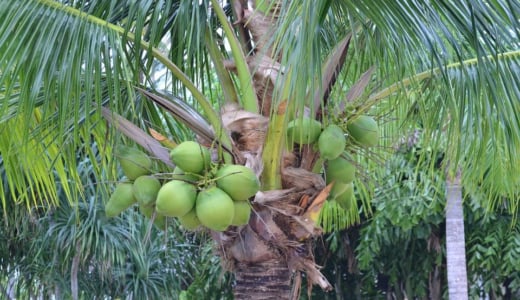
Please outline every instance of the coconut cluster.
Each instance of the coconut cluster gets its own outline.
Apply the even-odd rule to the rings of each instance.
[[[355,144],[361,147],[371,147],[376,146],[379,140],[379,129],[376,121],[371,116],[361,115],[346,123],[345,129],[336,124],[330,124],[324,128],[320,122],[314,119],[307,117],[295,119],[289,122],[287,129],[287,139],[289,143],[295,143],[301,145],[311,144],[316,146],[321,158],[324,162],[324,175],[327,184],[334,183],[327,200],[335,202],[344,209],[348,209],[353,201],[355,201],[354,192],[354,186],[353,182],[356,176],[356,169],[353,163],[350,154],[346,151],[347,143],[347,137]]]
[[[146,154],[135,148],[122,147],[117,156],[123,172],[129,181],[118,184],[105,208],[107,216],[111,217],[117,215],[125,209],[137,203],[142,213],[149,217],[155,212],[155,219],[159,226],[164,223],[164,218],[169,217],[177,218],[180,223],[185,229],[194,230],[200,227],[204,227],[217,231],[224,231],[230,226],[240,226],[248,223],[251,212],[251,207],[248,200],[258,192],[260,184],[254,172],[245,166],[232,164],[224,165],[216,165],[212,163],[209,150],[195,141],[186,141],[178,145],[170,151],[170,159],[176,166],[171,174],[151,175],[151,160]]]
[[[105,213],[107,217],[115,217],[125,210],[136,204],[137,204],[141,213],[150,219],[154,216],[156,197],[158,192],[161,187],[161,182],[156,176],[152,175],[152,159],[144,152],[136,148],[122,145],[118,145],[115,150],[115,155],[126,178],[117,184],[108,201],[105,205]],[[157,214],[154,218],[154,224],[163,229],[166,223],[164,216]]]

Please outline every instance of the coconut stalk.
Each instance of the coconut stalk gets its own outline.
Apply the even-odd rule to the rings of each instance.
[[[224,65],[224,57],[220,51],[216,42],[208,29],[205,33],[205,39],[208,52],[212,61],[221,86],[223,91],[225,100],[228,102],[237,103],[238,105],[239,101],[236,89],[231,77],[228,71]]]
[[[216,0],[211,0],[211,2],[223,29],[226,35],[234,58],[236,63],[236,66],[241,88],[242,94],[240,101],[244,109],[254,113],[258,112],[258,107],[251,75],[243,52],[238,39],[235,34],[222,8]]]

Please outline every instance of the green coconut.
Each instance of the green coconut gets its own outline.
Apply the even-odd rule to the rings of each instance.
[[[176,146],[175,148],[170,151],[170,158],[174,164],[175,164],[181,169],[187,172],[192,173],[201,174],[205,172],[210,167],[211,159],[210,153],[207,148],[202,146],[198,143],[193,141],[185,141]]]
[[[182,226],[186,229],[192,231],[198,228],[201,224],[201,223],[197,216],[196,211],[197,210],[193,209],[184,216],[178,218],[179,221]]]
[[[113,217],[119,215],[123,211],[131,206],[137,202],[134,196],[133,191],[133,184],[129,182],[118,183],[108,202],[105,205],[105,213],[107,217]]]
[[[362,115],[352,121],[351,123],[347,124],[347,128],[348,132],[353,139],[359,144],[368,147],[377,146],[379,139],[379,128],[376,121],[371,117],[364,115]]]
[[[161,183],[156,177],[148,175],[142,175],[135,179],[133,183],[133,190],[134,196],[139,203],[146,206],[153,204],[155,202],[158,192],[161,187]]]
[[[247,201],[235,201],[234,204],[234,216],[231,225],[239,226],[248,224],[250,218],[251,212],[251,207],[249,202]]]
[[[123,145],[118,145],[115,150],[115,154],[117,158],[125,176],[131,180],[134,180],[140,176],[147,175],[151,173],[152,161],[148,155],[142,151],[136,148],[130,147]]]
[[[237,201],[246,200],[256,194],[260,187],[260,183],[254,172],[250,168],[240,165],[231,164],[233,165],[225,165],[218,170],[215,176],[217,186],[229,195],[230,195],[233,200]]]
[[[334,199],[339,205],[341,207],[346,210],[350,209],[353,205],[353,201],[355,201],[354,188],[354,186],[352,182],[347,184],[346,185],[346,189],[341,193],[337,195]]]
[[[139,204],[139,210],[143,215],[149,219],[151,219],[155,210],[155,208],[153,205],[149,206],[145,206],[141,204]],[[158,213],[157,212],[154,221],[154,225],[161,229],[165,229],[166,225],[166,218],[165,216]]]
[[[334,200],[337,196],[341,194],[348,188],[351,183],[336,182],[336,180],[329,194],[328,199],[329,200]]]
[[[196,200],[196,214],[201,223],[208,228],[217,231],[224,231],[232,223],[234,215],[234,202],[228,194],[216,186],[212,186],[200,192],[199,193]]]
[[[350,162],[341,156],[337,158],[326,162],[325,173],[326,183],[328,184],[333,181],[337,182],[346,183],[352,182],[355,178],[356,170],[355,166]]]
[[[305,144],[311,144],[317,141],[321,132],[322,126],[320,122],[314,119],[307,117],[303,117],[290,121],[287,126],[287,136],[289,141],[302,145]]]
[[[188,213],[194,206],[197,195],[197,188],[192,184],[177,180],[173,180],[164,184],[160,189],[157,195],[156,204],[156,208],[157,212],[163,215],[171,217],[180,217]]]
[[[344,151],[346,144],[346,139],[343,130],[338,125],[332,124],[324,129],[319,136],[318,142],[318,146],[320,154],[323,159],[330,160],[337,158]]]

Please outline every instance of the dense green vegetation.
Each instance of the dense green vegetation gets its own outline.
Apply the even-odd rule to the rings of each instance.
[[[374,215],[364,217],[359,225],[330,234],[317,243],[318,263],[324,265],[328,278],[335,278],[336,291],[327,294],[316,291],[312,295],[318,299],[384,299],[390,294],[397,299],[447,299],[445,220],[444,215],[445,200],[444,193],[445,184],[440,169],[433,178],[424,171],[433,165],[438,168],[444,155],[433,152],[423,143],[409,147],[404,144],[394,157],[388,160],[378,177],[378,192],[373,200]],[[474,194],[465,199],[464,203],[469,286],[470,299],[513,299],[520,296],[520,224],[515,221],[518,217],[501,208],[491,213],[482,205],[487,201],[482,195]],[[428,151],[429,160],[419,160],[421,151]]]
[[[3,211],[0,227],[0,290],[6,298],[35,296],[65,298],[232,298],[238,299],[307,297],[302,279],[316,298],[509,298],[518,297],[520,162],[520,44],[520,4],[510,0],[480,1],[262,0],[245,1],[123,0],[0,0],[0,201]],[[135,205],[130,183],[125,184],[125,207],[109,202],[115,187],[124,180],[137,180],[140,174],[154,175],[156,194]],[[235,181],[224,183],[213,176],[226,163],[250,169],[251,188],[231,198]],[[204,159],[189,170],[196,180],[182,180],[174,171],[193,150],[171,155],[183,141],[192,141]],[[184,186],[189,198],[182,212],[168,210],[170,195],[158,198],[158,186],[168,181]],[[208,230],[188,233],[176,222],[202,203],[204,199]],[[137,147],[143,154],[137,173],[130,177],[121,159],[121,146]],[[226,222],[214,221],[210,193],[219,187],[219,199],[226,199]],[[248,205],[247,225],[234,220],[235,199]]]

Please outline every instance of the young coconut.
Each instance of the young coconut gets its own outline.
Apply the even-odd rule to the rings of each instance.
[[[139,204],[139,210],[146,218],[151,219],[155,211],[155,207],[153,205],[149,206],[145,206],[141,204]],[[158,213],[157,212],[154,221],[154,225],[161,229],[165,229],[166,225],[166,218],[165,216]]]
[[[352,182],[351,182],[347,184],[346,188],[341,194],[337,195],[334,199],[339,205],[339,206],[345,210],[348,210],[353,205],[353,201],[355,201],[354,188],[354,186]]]
[[[347,160],[341,156],[337,158],[332,160],[326,161],[325,174],[326,183],[328,184],[333,181],[344,183],[352,182],[355,178],[356,169],[354,165]]]
[[[246,200],[255,195],[258,191],[260,187],[260,183],[254,172],[250,168],[240,165],[225,165],[218,170],[215,176],[217,178],[216,183],[218,187],[228,194],[233,200],[237,201]]]
[[[200,192],[199,193],[196,200],[196,215],[202,224],[212,230],[219,231],[224,231],[232,223],[234,215],[234,203],[231,197],[226,192],[215,186],[206,189]]]
[[[140,205],[148,206],[154,203],[156,199],[158,193],[161,187],[161,183],[156,177],[148,175],[142,175],[135,179],[133,183],[133,190],[134,196]]]
[[[194,206],[197,195],[197,188],[192,184],[177,180],[173,180],[164,184],[159,190],[156,201],[156,208],[157,212],[163,215],[171,217],[181,217],[188,213]]]
[[[195,208],[191,210],[187,214],[178,218],[179,221],[182,226],[187,230],[193,231],[197,229],[201,224],[201,223],[196,214],[196,212]]]
[[[176,146],[175,148],[170,151],[170,157],[173,163],[186,172],[200,174],[204,173],[210,166],[211,158],[209,150],[198,143],[193,141],[185,141]]]
[[[324,129],[319,136],[318,141],[318,146],[320,154],[322,158],[327,160],[331,160],[336,158],[343,153],[346,145],[346,139],[343,130],[338,125],[332,124]]]
[[[304,117],[295,119],[289,122],[287,126],[287,134],[288,140],[300,145],[307,144],[311,144],[317,141],[319,136],[321,132],[322,127],[320,122],[314,119],[308,117]]]
[[[371,117],[364,115],[362,115],[347,125],[347,129],[350,135],[356,142],[363,146],[369,147],[376,146],[379,140],[379,128],[376,121]]]
[[[248,224],[250,218],[251,212],[251,207],[249,201],[235,201],[234,204],[234,216],[231,225],[238,226],[244,225]]]
[[[118,145],[115,150],[115,154],[117,158],[125,176],[131,180],[135,180],[138,176],[147,175],[151,173],[152,161],[150,157],[147,154],[136,148],[130,147],[123,145]]]
[[[116,187],[109,200],[105,205],[105,213],[107,217],[114,217],[118,215],[123,211],[137,202],[134,196],[133,191],[133,184],[129,182],[122,182],[124,183],[119,183]]]

